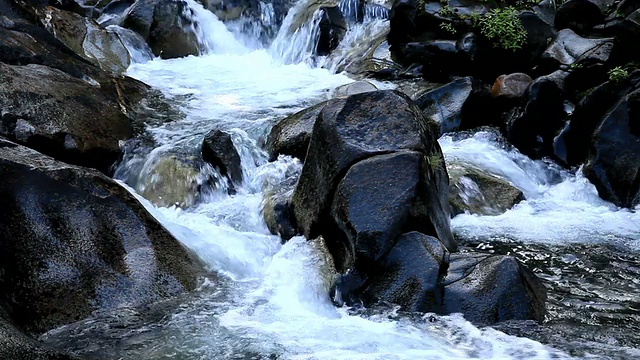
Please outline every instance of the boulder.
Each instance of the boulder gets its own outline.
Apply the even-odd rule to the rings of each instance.
[[[197,0],[202,4],[204,8],[210,11],[216,15],[216,17],[222,21],[227,21],[239,19],[244,14],[258,12],[258,14],[260,10],[258,1],[250,0]]]
[[[418,63],[423,65],[423,77],[429,80],[439,82],[448,82],[451,75],[471,75],[470,68],[471,60],[468,54],[459,50],[456,40],[430,40],[423,42],[412,42],[405,45],[403,49],[403,56],[405,63]]]
[[[571,119],[554,141],[554,153],[557,159],[570,166],[577,166],[585,161],[591,147],[593,134],[596,129],[601,123],[608,112],[627,94],[640,84],[640,71],[635,71],[630,74],[628,79],[620,83],[608,81],[594,88],[580,100],[572,114]]]
[[[507,115],[506,128],[507,139],[523,153],[533,158],[537,158],[553,154],[553,144],[555,136],[559,133],[565,123],[567,116],[564,106],[564,94],[555,81],[545,78],[539,78],[534,81],[527,91],[527,102],[523,109],[514,108],[511,113]]]
[[[559,32],[556,39],[552,42],[542,55],[542,61],[550,68],[558,68],[563,65],[569,66],[577,62],[584,63],[603,63],[607,62],[613,48],[614,42],[614,38],[592,39],[582,37],[570,29],[564,29]]]
[[[92,312],[124,306],[143,306],[194,289],[203,270],[201,264],[126,190],[111,179],[96,171],[62,163],[32,150],[5,140],[0,140],[0,194],[4,204],[0,218],[0,271],[3,275],[0,294],[0,299],[14,325],[30,334],[41,333],[68,323],[88,317]]]
[[[640,121],[640,89],[636,89],[624,97],[609,110],[594,133],[588,158],[583,170],[585,175],[597,188],[600,197],[622,207],[633,208],[640,204]]]
[[[319,24],[319,37],[316,45],[315,52],[316,55],[323,56],[329,55],[338,45],[344,36],[347,30],[347,24],[338,6],[333,6],[331,7],[320,7],[318,11],[321,11],[321,18]]]
[[[556,11],[554,24],[557,30],[570,29],[582,35],[587,35],[592,28],[597,25],[604,22],[605,18],[605,12],[610,2],[603,0],[567,0]]]
[[[467,213],[481,215],[499,215],[510,209],[519,202],[525,199],[523,192],[504,179],[469,165],[453,162],[447,163],[447,168],[450,179],[449,196],[449,201],[451,205],[451,211],[453,216],[463,213]]]
[[[9,321],[5,319],[0,308],[0,359],[23,360],[73,360],[78,358],[63,354],[48,348],[39,343],[33,338],[20,331]]]
[[[522,73],[513,73],[506,75],[504,74],[499,76],[494,83],[490,91],[491,97],[497,98],[518,99],[524,97],[529,86],[533,81],[529,75]]]
[[[193,29],[194,25],[189,17],[185,16],[185,12],[191,11],[185,1],[161,0],[137,0],[128,10],[122,21],[123,26],[140,34],[148,43],[154,54],[164,59],[175,58],[200,54],[196,35]]]
[[[240,156],[233,142],[230,134],[220,130],[212,130],[204,138],[201,150],[203,159],[214,167],[219,169],[221,175],[226,176],[233,184],[242,184],[243,176]]]
[[[428,214],[428,221],[417,225],[408,220],[404,227],[417,226],[430,229],[426,234],[435,235],[450,249],[455,249],[455,244],[449,228],[448,189],[448,180],[436,134],[430,129],[419,108],[405,95],[395,91],[379,91],[353,95],[347,98],[336,100],[322,109],[315,123],[307,157],[291,203],[298,226],[309,240],[323,234],[336,263],[336,268],[343,272],[353,260],[354,254],[347,236],[352,236],[340,229],[335,222],[336,214],[331,211],[332,203],[336,203],[334,209],[341,208],[348,210],[362,211],[346,205],[350,201],[356,201],[359,205],[361,200],[354,195],[350,200],[345,192],[345,205],[340,205],[335,194],[340,182],[354,164],[371,157],[406,150],[410,152],[396,159],[400,160],[415,157],[411,152],[420,153],[421,160],[407,163],[430,170],[420,173],[419,192],[411,214],[423,218],[422,214]],[[371,189],[354,187],[352,179],[361,178],[363,174],[373,174],[368,166],[354,168],[353,178],[345,179],[344,190],[371,193]],[[374,187],[378,178],[382,184],[389,181],[390,173],[376,173],[374,178],[363,178]],[[372,162],[376,168],[388,169],[394,161],[393,155],[391,159],[383,158]],[[341,214],[343,224],[353,223],[353,218],[344,218]],[[381,204],[386,195],[379,191],[377,195]],[[430,166],[424,166],[426,160]]]
[[[175,206],[183,208],[191,207],[200,199],[201,187],[204,181],[201,171],[203,164],[199,157],[194,154],[168,153],[149,156],[139,174],[136,182],[131,183],[138,193],[155,205],[161,207],[168,207]]]
[[[444,288],[442,284],[449,262],[449,253],[438,239],[416,232],[411,232],[399,236],[395,245],[381,263],[363,293],[367,303],[385,302],[400,305],[403,311],[416,312],[439,312],[443,303]]]
[[[299,159],[304,162],[311,137],[316,118],[321,111],[328,102],[324,101],[289,116],[275,124],[270,132],[265,146],[269,156],[269,161],[275,161],[279,155],[288,155]]]
[[[112,79],[113,85],[104,87],[95,81],[79,79],[59,70],[45,66],[32,64],[23,66],[0,64],[0,76],[3,80],[0,84],[0,110],[1,114],[0,135],[11,139],[66,162],[92,167],[109,174],[111,166],[120,158],[120,143],[133,136],[133,128],[127,110],[126,89],[123,85],[127,80]]]
[[[415,101],[422,111],[425,118],[439,127],[439,135],[458,130],[466,129],[480,125],[486,120],[483,115],[487,107],[487,103],[482,101],[481,86],[472,78],[466,77],[457,79],[447,84],[427,92],[416,99]]]
[[[444,314],[463,313],[466,319],[476,324],[486,325],[509,320],[535,320],[541,323],[544,319],[545,313],[546,290],[541,281],[529,270],[522,265],[514,258],[510,256],[467,253],[458,253],[450,255],[450,262],[447,275],[444,281]]]
[[[426,183],[422,178],[423,174],[434,173],[420,152],[412,151],[397,151],[389,154],[371,156],[351,166],[335,191],[331,213],[334,221],[345,235],[347,239],[348,263],[356,262],[356,268],[367,268],[376,263],[393,247],[398,236],[406,231],[411,230],[434,233],[433,223],[446,223],[446,219],[437,219],[435,210],[440,210],[441,205],[438,198],[430,198],[428,188],[432,186],[439,187],[446,186],[446,178],[443,184]],[[433,166],[443,166],[442,162]]]
[[[120,74],[125,72],[130,63],[129,53],[117,34],[102,28],[92,19],[86,18],[72,12],[62,10],[49,6],[44,9],[41,21],[49,31],[77,54],[108,72],[115,74]]]

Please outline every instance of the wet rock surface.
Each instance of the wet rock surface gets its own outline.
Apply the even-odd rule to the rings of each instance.
[[[0,223],[0,246],[2,246],[3,298],[8,314],[17,327],[31,333],[39,333],[67,323],[85,318],[93,311],[127,305],[138,306],[147,304],[194,289],[202,270],[200,263],[152,217],[130,193],[112,180],[93,170],[68,165],[3,139],[0,143],[0,174],[3,180],[0,191],[6,205]]]

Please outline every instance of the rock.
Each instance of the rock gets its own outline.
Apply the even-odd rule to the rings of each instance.
[[[606,114],[627,94],[640,83],[640,71],[635,71],[630,74],[628,79],[624,83],[606,82],[594,88],[580,100],[572,114],[569,122],[555,139],[554,144],[554,153],[557,158],[567,165],[572,166],[576,166],[583,163],[586,159],[592,144],[592,139],[595,130],[602,122]]]
[[[223,21],[227,21],[239,19],[244,14],[254,12],[259,12],[259,5],[257,1],[245,0],[198,0],[205,8],[215,14],[217,18]]]
[[[316,118],[321,111],[328,102],[325,101],[298,112],[278,122],[272,129],[269,134],[266,144],[266,149],[269,154],[269,161],[275,161],[279,155],[288,155],[299,159],[304,162],[311,137]]]
[[[88,317],[92,312],[124,306],[143,306],[196,288],[198,277],[202,275],[202,265],[125,189],[109,178],[96,171],[62,163],[29,149],[8,141],[0,140],[0,196],[4,204],[0,218],[0,265],[3,278],[0,301],[6,304],[7,314],[16,326],[30,334],[39,333]]]
[[[394,245],[397,237],[404,232],[410,230],[433,232],[433,224],[446,223],[446,220],[438,219],[435,215],[442,212],[441,204],[437,203],[437,199],[429,198],[428,189],[431,186],[439,187],[446,186],[447,178],[444,183],[432,184],[423,182],[421,175],[433,172],[421,153],[413,151],[398,151],[389,154],[372,156],[351,166],[335,191],[331,213],[334,221],[346,236],[348,241],[346,245],[349,263],[360,262],[355,267],[369,267],[380,260]]]
[[[365,80],[360,80],[362,81],[358,81],[337,87],[334,91],[334,97],[346,97],[348,96],[366,92],[376,91],[379,89],[375,85],[370,82]]]
[[[59,353],[40,344],[36,340],[20,331],[13,325],[9,321],[4,319],[0,309],[0,359],[23,360],[71,360],[76,358],[69,355]]]
[[[463,213],[467,213],[481,215],[499,215],[510,209],[519,202],[525,199],[523,193],[517,188],[504,179],[484,171],[468,165],[450,162],[446,165],[450,179],[449,198],[453,216]]]
[[[605,18],[605,11],[609,3],[607,0],[568,0],[561,5],[557,10],[554,23],[555,27],[559,30],[566,29],[570,29],[582,35],[587,35],[593,27],[604,22]]]
[[[590,39],[584,38],[578,35],[570,29],[564,29],[559,32],[557,37],[542,54],[542,61],[547,63],[548,68],[555,67],[555,70],[562,65],[569,66],[577,62],[596,63],[603,63],[608,60],[613,48],[613,38],[595,39]]]
[[[102,28],[94,21],[71,12],[65,11],[52,7],[45,7],[43,18],[41,20],[47,29],[77,54],[90,61],[104,70],[111,73],[118,74],[124,73],[130,64],[130,60],[129,53],[117,34]]]
[[[508,117],[506,125],[507,139],[523,153],[533,158],[537,158],[553,154],[553,143],[555,137],[564,125],[567,115],[564,108],[564,94],[555,81],[545,78],[535,79],[527,91],[527,102],[521,113],[517,108]]]
[[[395,245],[384,259],[364,292],[364,296],[368,303],[385,302],[400,305],[403,311],[416,312],[435,312],[441,309],[443,302],[444,289],[442,285],[442,281],[446,273],[449,261],[449,253],[438,239],[416,232],[410,232],[400,236]]]
[[[212,130],[204,138],[202,146],[202,155],[204,160],[220,170],[221,175],[226,176],[232,182],[236,184],[242,184],[243,176],[240,156],[234,145],[230,134],[220,130]]]
[[[190,11],[185,1],[159,0],[137,0],[135,4],[130,7],[122,22],[123,26],[140,34],[148,43],[154,54],[164,59],[175,58],[199,54],[197,38],[192,29],[193,25],[184,12]]]
[[[508,98],[522,98],[525,94],[529,86],[533,81],[529,75],[522,73],[512,73],[514,74],[503,75],[499,76],[494,83],[490,91],[491,96],[495,98],[501,97]]]
[[[487,108],[486,102],[481,102],[480,87],[473,78],[465,77],[453,81],[445,85],[432,90],[418,97],[415,101],[422,111],[425,118],[439,127],[439,135],[457,130],[466,129],[480,125],[483,120],[484,107]]]
[[[320,7],[319,9],[322,13],[319,25],[319,38],[315,50],[315,54],[321,56],[329,55],[338,45],[344,36],[347,30],[347,24],[340,10],[336,5],[331,7]]]
[[[405,150],[418,152],[429,162],[431,171],[423,173],[424,178],[421,186],[427,187],[420,194],[415,214],[429,214],[429,223],[419,224],[424,227],[434,226],[427,234],[434,234],[450,249],[455,249],[455,243],[451,235],[448,220],[449,215],[447,194],[448,182],[441,151],[437,142],[437,135],[430,130],[419,108],[405,95],[395,91],[378,91],[353,95],[345,99],[336,100],[322,109],[316,121],[306,160],[292,199],[292,206],[298,226],[308,239],[322,235],[327,241],[339,271],[343,272],[353,253],[348,248],[349,241],[345,239],[346,234],[335,225],[331,212],[332,200],[339,183],[352,165],[369,157]],[[375,174],[381,179],[388,179],[389,174]],[[380,166],[385,168],[390,164],[383,160]],[[374,186],[376,179],[366,179]],[[363,187],[362,192],[372,191]],[[422,206],[431,208],[422,210]]]
[[[606,114],[594,134],[589,156],[583,170],[585,175],[597,188],[600,197],[621,207],[633,208],[640,204],[640,125],[638,121],[640,113],[640,90],[636,89],[624,97],[610,110]]]
[[[201,174],[201,169],[203,165],[195,155],[183,154],[174,154],[169,153],[162,154],[149,158],[143,167],[138,177],[138,181],[133,186],[141,195],[155,205],[161,207],[166,207],[177,206],[183,208],[187,208],[192,206],[200,199],[200,189],[204,180]]]
[[[444,313],[463,313],[466,319],[476,324],[486,325],[509,320],[535,320],[542,323],[545,313],[546,289],[540,280],[514,258],[509,256],[466,253],[451,254],[448,272],[444,282]]]
[[[293,191],[288,191],[281,194],[266,195],[262,208],[263,217],[271,234],[280,236],[284,242],[298,234],[297,228],[294,216],[291,210],[290,203]]]
[[[112,87],[103,88],[98,82],[92,83],[75,78],[59,70],[40,65],[17,66],[0,63],[0,76],[3,80],[0,84],[0,108],[2,124],[0,134],[63,161],[96,168],[106,173],[110,172],[110,168],[120,156],[120,142],[127,140],[133,136],[133,128],[124,104],[126,103],[122,96],[126,94],[125,88],[120,86],[124,81],[113,80],[116,92]]]
[[[470,75],[469,67],[472,62],[467,53],[458,50],[457,41],[449,40],[431,40],[424,42],[412,42],[405,45],[403,49],[403,56],[405,63],[418,63],[423,65],[423,77],[429,80],[439,82],[448,82],[451,75]]]
[[[416,31],[415,27],[416,21],[415,23],[417,0],[394,0],[390,13],[389,19],[390,27],[387,37],[387,41],[389,45],[389,49],[393,60],[402,64],[406,64],[403,50],[406,44],[413,41],[413,36]]]

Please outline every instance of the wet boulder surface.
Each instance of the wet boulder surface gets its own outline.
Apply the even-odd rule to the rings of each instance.
[[[504,279],[492,280],[494,269],[479,262],[468,282],[474,283],[464,289],[446,288],[446,278],[455,275],[449,266],[449,254],[458,250],[450,229],[449,180],[443,155],[436,140],[439,130],[407,96],[390,90],[363,93],[335,100],[320,111],[314,125],[305,163],[289,204],[290,219],[295,219],[298,228],[309,240],[320,236],[324,238],[339,275],[336,283],[334,300],[339,304],[357,305],[396,304],[406,311],[446,313],[469,311],[473,321],[490,323],[512,319],[541,319],[538,315],[544,313],[544,300],[538,301],[534,295],[544,294],[544,287],[536,277],[519,278],[520,264],[511,257],[505,257],[505,262],[511,261],[512,267],[504,267]],[[476,309],[462,304],[460,298],[450,295],[447,303],[447,291],[453,294],[473,293],[478,307],[497,309],[522,306],[536,311],[503,311],[491,318],[473,313]],[[530,281],[537,290],[536,294],[525,292],[523,296],[510,295],[517,285],[526,289],[525,280]],[[510,301],[519,301],[522,305],[515,305]],[[458,278],[471,275],[465,273]]]
[[[27,8],[23,1],[7,5],[3,16],[8,20],[0,24],[0,118],[0,135],[66,162],[95,168],[105,173],[111,173],[113,164],[121,157],[120,144],[134,135],[134,124],[138,118],[135,108],[148,93],[148,86],[140,82],[127,77],[114,77],[75,53],[46,30],[26,21],[27,16],[35,16],[39,8]]]
[[[27,334],[38,334],[59,326],[88,317],[93,311],[111,309],[122,306],[140,306],[178,295],[195,288],[199,277],[203,275],[202,265],[161,225],[143,207],[127,190],[97,171],[65,164],[27,148],[6,140],[0,140],[0,194],[4,202],[0,224],[1,263],[3,276],[0,284],[3,296],[1,303],[12,323]]]

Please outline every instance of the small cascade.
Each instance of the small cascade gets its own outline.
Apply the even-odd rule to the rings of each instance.
[[[312,60],[319,38],[319,26],[322,15],[318,8],[322,5],[311,0],[300,2],[290,10],[269,50],[270,55],[286,64],[308,63]]]
[[[341,0],[338,4],[340,10],[346,20],[352,23],[357,22],[362,22],[364,18],[364,4],[363,0]]]
[[[194,0],[184,0],[187,6],[184,7],[183,15],[191,24],[189,30],[195,33],[201,54],[243,54],[249,51],[241,42],[236,39],[223,22],[218,19],[215,14],[207,10],[199,3]]]
[[[320,62],[321,66],[329,69],[334,73],[345,71],[359,72],[361,64],[372,57],[380,45],[386,40],[386,36],[388,32],[388,21],[374,19],[374,20],[358,24],[352,25],[336,49],[327,57]]]

